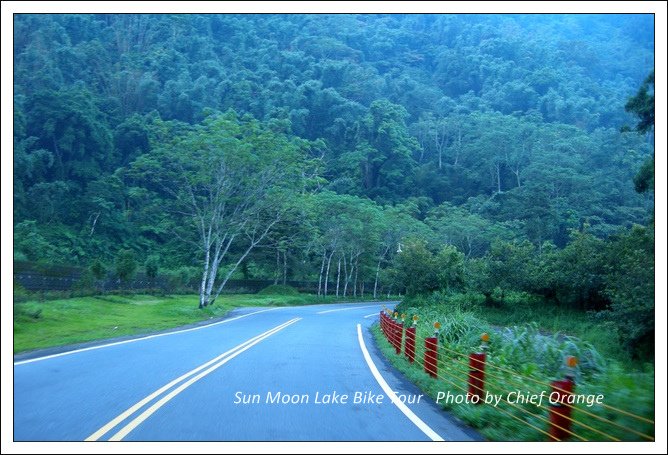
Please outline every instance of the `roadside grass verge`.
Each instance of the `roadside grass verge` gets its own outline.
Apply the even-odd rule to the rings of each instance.
[[[590,343],[602,356],[618,360],[632,368],[633,362],[628,353],[622,347],[614,327],[608,322],[598,319],[591,313],[570,308],[557,306],[541,297],[521,292],[510,291],[506,293],[504,298],[497,300],[494,306],[484,304],[485,299],[482,294],[472,293],[464,293],[444,295],[437,293],[427,297],[404,298],[397,311],[412,307],[418,308],[439,307],[445,315],[453,311],[462,311],[469,312],[489,324],[492,330],[500,328],[524,324],[530,321],[535,325],[539,332],[546,335],[557,334],[576,337],[580,340]]]
[[[593,345],[601,355],[615,359],[630,365],[631,361],[629,354],[622,348],[614,328],[610,324],[596,319],[591,315],[585,312],[567,308],[550,307],[546,306],[533,308],[529,307],[507,305],[501,308],[474,308],[472,312],[477,316],[496,326],[507,326],[520,325],[528,321],[532,321],[541,333],[548,334],[558,333],[567,336],[574,336]]]
[[[143,334],[181,326],[223,316],[233,309],[240,307],[267,307],[333,303],[337,301],[353,301],[362,299],[324,297],[306,294],[289,295],[225,294],[219,297],[214,305],[203,309],[198,309],[198,295],[171,295],[165,296],[143,295],[106,295],[43,301],[31,300],[14,304],[13,324],[14,344],[14,353],[37,349],[131,335]]]
[[[535,322],[521,324],[500,328],[479,317],[473,312],[442,305],[418,308],[403,306],[408,322],[415,313],[420,318],[417,326],[415,363],[409,363],[403,354],[397,355],[376,324],[372,329],[377,345],[390,362],[435,401],[439,392],[465,398],[467,390],[468,353],[479,351],[480,336],[484,331],[490,334],[490,346],[487,352],[485,391],[502,398],[498,405],[459,403],[445,403],[442,398],[439,405],[450,411],[491,441],[549,441],[549,404],[546,397],[542,404],[520,403],[509,397],[509,393],[518,391],[525,395],[538,395],[544,391],[549,395],[551,380],[564,378],[563,358],[567,355],[575,355],[580,361],[576,371],[576,395],[603,395],[603,403],[649,420],[654,419],[654,369],[652,364],[636,364],[633,369],[623,362],[601,355],[591,343],[570,335],[541,333]],[[654,436],[654,425],[610,408],[583,403],[576,405],[573,411],[571,431],[577,435],[569,435],[567,440],[610,441],[614,438],[624,441],[644,441]],[[430,378],[424,371],[424,338],[433,335],[432,325],[436,320],[442,324],[439,340],[438,369],[439,379]]]

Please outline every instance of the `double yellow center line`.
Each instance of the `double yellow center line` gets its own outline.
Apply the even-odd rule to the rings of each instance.
[[[149,403],[161,396],[161,398],[134,418],[109,438],[108,441],[120,441],[155,412],[188,387],[200,379],[206,376],[245,351],[269,337],[291,325],[297,322],[302,318],[295,318],[258,335],[240,344],[220,355],[188,372],[165,385],[138,402],[123,412],[89,436],[84,441],[97,441],[136,413]],[[180,385],[162,396],[166,392],[176,386]]]

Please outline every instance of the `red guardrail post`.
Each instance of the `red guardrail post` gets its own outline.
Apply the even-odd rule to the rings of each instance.
[[[392,316],[389,320],[390,320],[390,328],[391,338],[390,340],[391,344],[395,349],[396,351],[398,340],[397,342],[398,336],[398,324],[396,320],[398,313],[394,312]]]
[[[395,333],[395,350],[397,355],[401,354],[402,343],[403,335],[403,323],[395,323],[396,330]]]
[[[486,354],[483,352],[478,352],[476,353],[470,353],[469,358],[468,392],[467,394],[472,403],[479,404],[483,402],[484,394],[484,371],[486,358]]]
[[[437,337],[429,337],[425,339],[424,367],[425,372],[429,374],[431,377],[436,378],[437,376]]]
[[[387,320],[387,336],[388,340],[393,347],[394,345],[394,331],[393,322],[392,318],[388,315]]]
[[[405,350],[404,348],[405,355],[409,362],[412,363],[414,362],[415,354],[415,338],[416,330],[415,326],[406,329]]]
[[[399,331],[399,324],[394,320],[392,321],[393,333],[392,331],[393,337],[393,346],[396,350],[398,345]]]
[[[568,437],[571,426],[571,419],[572,407],[566,405],[569,395],[572,395],[575,386],[574,377],[574,369],[577,364],[577,359],[571,355],[566,358],[566,364],[567,372],[564,380],[556,380],[551,382],[552,391],[550,395],[550,401],[551,403],[549,413],[550,427],[549,432],[552,437],[551,440],[563,440]]]
[[[392,332],[392,320],[388,313],[386,317],[386,322],[387,338],[391,345],[393,343]]]
[[[481,335],[482,344],[480,348],[480,352],[470,354],[469,357],[468,393],[467,394],[472,403],[477,404],[481,404],[484,400],[484,388],[485,368],[487,343],[489,340],[489,336],[486,332]]]
[[[381,326],[383,333],[388,341],[391,343],[391,319],[388,314],[389,310],[390,309],[384,309],[384,311],[380,314],[382,314],[381,321]]]

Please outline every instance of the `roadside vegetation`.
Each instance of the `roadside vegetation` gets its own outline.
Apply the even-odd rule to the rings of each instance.
[[[654,437],[654,425],[648,421],[654,419],[654,368],[652,363],[628,360],[614,335],[596,324],[584,313],[569,312],[542,316],[529,306],[515,311],[488,310],[473,304],[465,307],[454,298],[433,302],[428,306],[411,306],[410,299],[397,307],[399,313],[405,313],[407,321],[411,321],[414,314],[418,316],[415,363],[409,363],[403,354],[398,356],[377,325],[373,330],[377,343],[390,362],[435,400],[440,392],[466,396],[468,371],[468,353],[480,351],[482,333],[490,334],[486,369],[485,390],[505,398],[513,391],[534,394],[551,391],[549,385],[552,380],[563,379],[566,373],[564,362],[566,356],[575,356],[579,362],[575,372],[575,394],[602,394],[605,406],[578,404],[573,411],[571,429],[567,440],[611,441],[616,439],[624,441],[647,441]],[[490,440],[501,441],[548,441],[549,416],[547,400],[541,405],[500,402],[498,406],[448,403],[441,402],[442,407],[451,411]],[[424,338],[434,335],[433,323],[438,321],[442,325],[439,334],[439,378],[433,379],[424,372]]]
[[[235,308],[244,307],[266,307],[317,304],[354,300],[332,297],[324,298],[309,294],[301,294],[288,286],[281,286],[268,293],[266,289],[257,294],[222,294],[215,305],[199,310],[197,305],[198,295],[184,295],[112,294],[42,301],[35,299],[14,304],[14,354],[30,350],[153,332],[222,317]]]

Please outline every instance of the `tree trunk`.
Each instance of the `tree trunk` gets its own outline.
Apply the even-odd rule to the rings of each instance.
[[[332,257],[334,253],[334,251],[332,251],[329,256],[327,260],[327,264],[325,277],[324,290],[324,295],[327,296],[328,292],[328,286],[329,274],[331,262]]]
[[[318,287],[318,291],[317,295],[320,296],[322,295],[322,283],[324,270],[326,258],[326,253],[327,252],[323,251],[323,255],[319,277]]]
[[[375,278],[373,296],[374,299],[378,298],[377,297],[377,292],[379,277],[379,273],[381,264],[384,259],[389,251],[390,247],[389,243],[379,258],[376,271]]]
[[[278,248],[276,250],[276,263],[275,274],[274,283],[272,284],[276,285],[278,284],[279,276],[279,268],[280,270],[279,261],[279,253],[280,255]]]
[[[283,253],[283,285],[286,285],[287,283],[287,248]]]
[[[343,255],[344,271],[344,279],[345,277],[344,283],[344,287],[343,296],[345,297],[347,294],[348,279],[347,266],[347,262],[345,254]]]
[[[227,253],[231,244],[235,237],[235,235],[228,236],[226,235],[221,239],[217,239],[214,246],[215,253],[212,261],[210,258],[211,245],[209,245],[206,255],[206,259],[207,263],[205,269],[207,272],[206,284],[203,296],[200,301],[204,303],[200,308],[213,304],[220,291],[216,293],[215,297],[211,298],[215,282],[220,264],[223,258]],[[209,244],[211,240],[206,240]]]
[[[253,249],[264,239],[271,229],[279,220],[278,217],[272,222],[256,237],[254,232],[249,245],[234,265],[228,272],[216,291],[215,295],[208,304],[213,304],[230,278],[239,266]],[[218,266],[227,252],[235,237],[235,235],[231,235],[222,253],[219,258],[219,253],[226,238],[222,239],[220,246],[217,246],[216,257],[218,259],[216,262],[216,268]],[[216,278],[214,274],[212,278],[212,285]]]
[[[341,262],[341,258],[339,255],[337,270],[336,289],[336,294],[337,298],[339,296],[340,282]]]
[[[214,257],[209,268],[206,290],[206,297],[208,304],[212,303],[211,300],[211,296],[213,289],[214,284],[216,279],[219,266],[221,259],[220,254],[222,247],[222,240],[218,239],[215,244],[215,252]]]
[[[459,156],[461,149],[461,143],[462,135],[461,126],[458,130],[457,144],[456,147],[455,158],[453,163],[454,167],[458,165]]]
[[[210,302],[211,306],[215,302],[222,290],[226,284],[238,267],[243,261],[250,252],[253,246],[251,246],[246,250],[232,268],[230,269],[221,283],[218,287],[215,295]]]
[[[355,274],[353,283],[354,297],[357,297],[357,285],[358,273],[359,269],[358,258],[356,258],[355,263]]]
[[[205,256],[204,267],[200,288],[200,298],[199,307],[200,309],[206,307],[208,304],[209,297],[206,293],[209,267],[210,253],[209,249],[207,248]]]
[[[215,261],[213,262],[209,270],[209,276],[207,281],[206,294],[207,301],[209,304],[213,303],[211,300],[211,296],[213,289],[214,283],[216,278],[218,267]]]
[[[377,297],[377,291],[379,278],[379,274],[381,262],[381,259],[379,259],[375,276],[374,286],[373,293],[373,299],[376,299]]]
[[[102,212],[97,212],[92,222],[91,230],[89,236],[92,236],[94,233],[94,229],[95,231],[96,224],[101,213]],[[93,215],[93,214],[91,214],[91,218]]]

